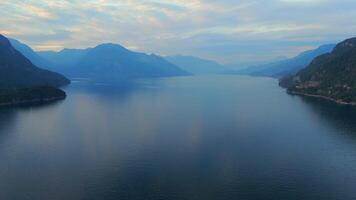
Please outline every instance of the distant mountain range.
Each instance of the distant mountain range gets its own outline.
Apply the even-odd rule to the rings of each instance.
[[[161,57],[153,54],[149,55],[142,53],[133,52],[117,44],[102,44],[88,50],[86,54],[81,58],[77,64],[77,67],[73,68],[70,72],[73,76],[87,77],[102,80],[125,80],[139,78],[149,78],[166,77],[190,75],[191,74],[170,63]]]
[[[65,98],[65,92],[57,88],[58,87],[69,84],[69,80],[60,74],[39,68],[12,46],[9,40],[0,34],[0,106],[24,105],[25,104],[41,103]],[[18,44],[22,51],[27,52],[30,58],[41,60],[38,56],[25,46]]]
[[[257,76],[265,76],[279,78],[292,75],[309,65],[312,60],[316,57],[323,54],[331,52],[335,46],[334,44],[330,44],[321,46],[316,49],[304,52],[293,58],[289,59],[282,60],[266,64],[254,66],[237,71],[237,73],[241,74]]]
[[[214,61],[199,58],[191,56],[175,55],[177,56],[169,56],[165,57],[165,59],[181,68],[182,69],[186,71],[196,75],[203,74],[220,74],[226,72],[228,69],[222,65]]]
[[[54,63],[50,63],[48,60],[44,59],[34,51],[28,46],[22,43],[17,40],[9,38],[9,40],[12,46],[28,59],[32,62],[32,64],[43,69],[49,69],[50,71],[50,66],[54,65],[52,64]]]
[[[288,88],[288,92],[296,94],[300,94],[310,96],[315,96],[333,100],[340,103],[356,104],[356,38],[351,38],[338,44],[332,52],[324,54],[314,59],[309,66],[303,69],[293,76],[284,79],[279,83],[283,86]]]
[[[50,51],[38,52],[34,52],[31,48],[24,44],[17,41],[13,40],[13,45],[33,62],[44,68],[59,72],[71,78],[85,78],[97,81],[105,81],[109,82],[116,81],[122,81],[140,78],[151,78],[166,77],[190,75],[190,73],[183,70],[159,56],[153,54],[149,55],[131,51],[118,44],[102,44],[93,48],[83,49],[64,49],[58,52]]]
[[[8,39],[0,34],[0,88],[6,88],[42,86],[50,86],[57,87],[69,84],[69,80],[60,74],[56,73],[46,70],[41,69],[32,64],[31,61],[24,56],[12,46]]]
[[[36,52],[41,58],[46,60],[50,62],[48,66],[50,69],[64,73],[66,73],[68,69],[69,70],[76,67],[79,62],[86,54],[90,49],[91,48],[85,49],[68,49],[66,48],[58,52],[52,51],[44,51]]]
[[[356,104],[356,38],[352,38],[335,45],[323,45],[316,49],[304,52],[291,59],[285,59],[270,63],[232,72],[216,62],[189,56],[171,56],[164,58],[154,54],[150,55],[131,51],[117,44],[102,44],[93,48],[83,49],[67,49],[57,52],[50,51],[42,52],[35,52],[28,46],[16,40],[9,40],[0,34],[0,104],[12,99],[11,95],[16,95],[16,102],[27,102],[40,95],[40,100],[47,99],[53,99],[51,95],[62,95],[53,98],[62,98],[65,93],[55,88],[69,84],[69,80],[59,74],[44,69],[49,69],[66,74],[71,77],[86,78],[101,81],[122,81],[140,78],[149,78],[179,76],[194,74],[207,74],[234,73],[281,78],[280,85],[288,88],[289,93],[321,97],[341,103]]]
[[[288,57],[284,56],[279,56],[277,57],[272,59],[266,60],[257,60],[243,61],[231,63],[224,64],[225,67],[236,72],[247,70],[254,70],[256,67],[268,64],[269,63],[274,63],[285,60],[288,60]]]

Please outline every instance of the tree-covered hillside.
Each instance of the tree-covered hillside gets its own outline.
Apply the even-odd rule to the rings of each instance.
[[[296,75],[285,79],[281,81],[281,85],[288,87],[288,91],[292,93],[300,93],[308,95],[314,95],[321,96],[343,103],[356,103],[356,38],[351,38],[338,44],[334,50],[330,53],[322,55],[313,60],[311,64],[306,68],[297,73]]]

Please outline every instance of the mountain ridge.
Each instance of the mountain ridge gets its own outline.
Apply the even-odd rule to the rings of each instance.
[[[167,59],[170,62],[176,65],[182,69],[196,75],[209,74],[219,74],[223,73],[228,70],[226,67],[216,62],[216,61],[204,59],[198,57],[181,55],[177,55],[173,56],[167,56],[163,58]]]
[[[129,50],[122,46],[112,43],[105,43],[89,49],[87,53],[80,60],[77,65],[70,73],[75,76],[91,78],[97,80],[118,81],[142,78],[154,78],[178,76],[191,75],[187,72],[170,63],[161,57],[154,54],[149,55],[144,53],[136,52]]]
[[[0,34],[0,107],[5,106],[24,105],[42,103],[64,99],[66,96],[65,92],[57,88],[69,84],[70,81],[60,74],[39,68],[36,66],[20,52],[14,48],[9,40],[4,36]],[[27,53],[32,53],[24,46],[22,46]]]
[[[286,87],[289,93],[310,96],[315,96],[332,100],[338,103],[356,105],[356,38],[350,38],[338,44],[331,53],[327,53],[315,58],[308,67],[303,69],[293,76],[281,80],[280,85]]]
[[[111,43],[104,43],[96,46],[84,49],[74,49],[66,48],[59,51],[45,51],[33,52],[35,53],[44,60],[48,61],[47,69],[59,72],[72,78],[83,77],[94,80],[107,81],[109,82],[127,80],[138,78],[153,78],[188,75],[192,75],[173,64],[167,61],[161,56],[153,54],[148,54],[132,51],[119,44]],[[33,56],[28,56],[31,58],[38,58]],[[105,69],[111,71],[105,73]],[[97,66],[93,66],[95,62]],[[31,49],[33,51],[29,46],[27,49]],[[101,78],[99,75],[103,74]],[[91,60],[89,62],[85,60]],[[135,72],[132,70],[138,70]],[[119,69],[114,69],[116,67]]]
[[[21,87],[42,86],[46,86],[59,87],[70,83],[70,81],[60,74],[36,67],[32,62],[17,50],[13,47],[9,40],[4,36],[0,34],[0,88],[15,87]]]
[[[322,45],[315,49],[311,50],[305,51],[292,58],[279,61],[271,63],[260,65],[244,69],[238,71],[238,73],[247,75],[260,76],[265,76],[277,78],[284,78],[282,77],[293,75],[303,68],[307,67],[314,58],[325,53],[331,52],[334,48],[336,44],[325,44],[327,45]]]

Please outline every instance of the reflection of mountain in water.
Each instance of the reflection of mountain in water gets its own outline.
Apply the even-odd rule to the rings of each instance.
[[[14,110],[13,109],[9,109],[4,108],[0,109],[0,142],[3,141],[3,137],[6,137],[4,136],[10,132],[6,130],[10,127],[12,127],[13,122],[16,115]]]
[[[72,98],[79,98],[77,97],[83,98],[87,97],[88,98],[95,98],[106,101],[112,102],[123,101],[128,98],[131,94],[138,90],[142,90],[143,89],[139,85],[134,82],[123,82],[119,84],[106,84],[96,83],[98,84],[92,83],[86,83],[80,82],[82,83],[75,83],[70,86],[67,91],[69,99]]]
[[[356,141],[356,107],[352,106],[344,105],[339,105],[327,100],[310,97],[300,97],[305,104],[312,108],[312,110],[320,116],[320,118],[326,120],[328,124],[333,126],[338,129],[343,130],[338,132],[344,133],[351,137]]]
[[[13,123],[16,121],[17,113],[20,112],[29,112],[34,110],[34,109],[38,110],[43,109],[48,109],[61,103],[60,101],[56,101],[54,102],[47,102],[38,104],[19,106],[0,107],[0,138],[3,133],[10,132],[6,130],[9,127],[13,127]]]

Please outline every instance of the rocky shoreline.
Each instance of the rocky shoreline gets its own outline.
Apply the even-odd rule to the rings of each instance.
[[[311,97],[323,99],[334,102],[341,105],[347,105],[356,106],[356,102],[346,102],[340,99],[335,99],[333,98],[320,95],[309,94],[307,93],[298,92],[287,90],[287,93],[293,95],[297,95]]]

